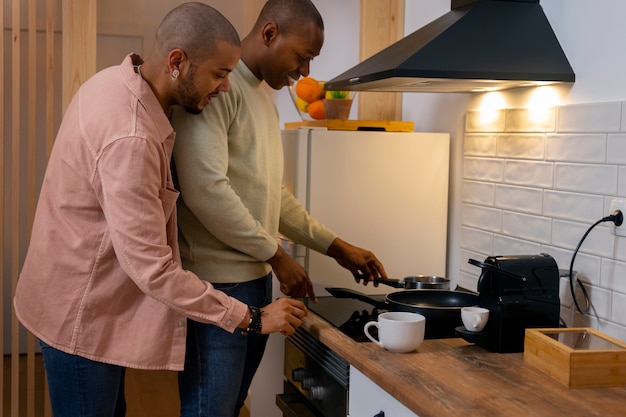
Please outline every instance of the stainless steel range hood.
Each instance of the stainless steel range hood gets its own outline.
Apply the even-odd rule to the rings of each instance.
[[[538,0],[453,0],[451,11],[408,36],[395,43],[326,83],[326,88],[330,90],[405,92],[477,92],[556,83],[574,83],[575,75],[540,5]]]

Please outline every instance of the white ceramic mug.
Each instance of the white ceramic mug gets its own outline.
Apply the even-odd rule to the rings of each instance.
[[[489,316],[489,311],[488,309],[476,306],[470,307],[463,307],[461,310],[461,315],[462,321],[465,327],[469,331],[478,332],[482,331],[487,323]]]
[[[416,313],[406,312],[386,312],[379,314],[378,321],[371,321],[365,324],[364,329],[365,335],[371,340],[380,346],[392,352],[411,352],[418,348],[424,340],[425,326],[425,316]],[[378,327],[378,340],[371,335],[369,331],[370,327]]]

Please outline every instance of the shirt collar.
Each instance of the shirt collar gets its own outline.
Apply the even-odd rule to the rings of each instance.
[[[153,121],[159,133],[162,142],[174,135],[174,131],[169,120],[157,98],[150,86],[142,77],[140,73],[135,68],[143,63],[143,59],[138,54],[132,53],[125,58],[120,67],[122,77],[129,88],[143,107],[148,115]]]

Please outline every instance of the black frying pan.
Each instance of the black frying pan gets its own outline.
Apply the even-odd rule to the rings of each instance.
[[[357,291],[343,288],[325,288],[329,293],[338,298],[355,298],[381,309],[393,311],[402,311],[418,313],[426,317],[426,333],[427,337],[439,334],[443,337],[455,335],[454,329],[462,324],[460,312],[462,307],[478,305],[478,294],[462,291],[433,290],[429,289],[421,290],[405,290],[388,294],[382,300]]]

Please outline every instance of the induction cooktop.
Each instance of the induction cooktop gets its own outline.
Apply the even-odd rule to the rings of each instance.
[[[367,322],[377,320],[379,313],[386,311],[379,309],[371,304],[360,300],[348,298],[338,298],[331,296],[320,296],[317,303],[313,303],[308,297],[304,299],[307,308],[330,323],[352,339],[358,342],[367,342],[371,341],[365,335],[363,329]],[[384,299],[385,295],[375,295],[369,297]],[[372,327],[369,332],[376,336],[376,328]]]

